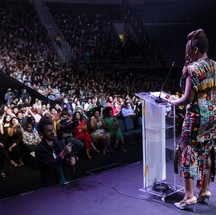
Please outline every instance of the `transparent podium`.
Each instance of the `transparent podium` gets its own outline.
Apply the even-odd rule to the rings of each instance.
[[[171,105],[163,99],[160,92],[160,98],[159,102],[157,99],[158,93],[147,93],[143,92],[135,95],[142,99],[142,125],[143,137],[142,141],[143,147],[143,188],[140,189],[141,195],[146,198],[150,198],[157,201],[164,202],[166,197],[178,192],[185,190],[183,187],[176,184],[176,176],[174,172],[173,164],[168,164],[173,166],[167,173],[167,165],[166,158],[167,148],[169,148],[170,153],[172,153],[173,160],[176,146],[175,125],[175,107]]]

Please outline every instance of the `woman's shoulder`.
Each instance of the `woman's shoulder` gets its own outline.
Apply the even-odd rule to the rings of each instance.
[[[192,63],[187,66],[188,70],[192,70],[193,71],[200,68],[201,67],[207,67],[211,65],[212,66],[216,66],[216,61],[206,58],[208,59],[203,59]]]

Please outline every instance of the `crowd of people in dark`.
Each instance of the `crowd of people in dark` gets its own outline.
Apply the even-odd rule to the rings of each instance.
[[[58,153],[62,153],[57,161],[52,157],[55,161],[52,167],[57,169],[59,174],[59,167],[63,164],[67,154],[74,158],[71,162],[72,167],[80,157],[90,159],[96,153],[104,155],[115,150],[125,152],[127,147],[124,137],[118,123],[118,118],[132,117],[136,128],[141,128],[141,101],[134,93],[143,91],[147,92],[160,90],[164,81],[162,77],[148,75],[128,69],[120,69],[108,63],[85,63],[74,66],[69,66],[60,62],[61,60],[54,49],[45,29],[40,22],[31,4],[25,2],[19,7],[1,3],[0,16],[1,20],[0,27],[0,71],[23,84],[22,92],[15,91],[9,88],[5,93],[4,102],[1,108],[0,133],[0,177],[6,177],[5,164],[11,164],[14,168],[26,165],[35,166],[48,165],[36,157],[42,158],[38,154],[38,147],[43,141],[53,144],[61,142],[61,148],[58,144]],[[89,21],[86,14],[82,13],[72,21],[79,24],[72,29],[68,29],[69,16],[62,14],[60,21],[66,20],[66,31],[77,32],[84,36],[74,35],[77,40],[70,38],[76,48],[82,50],[82,56],[87,50],[98,59],[112,60],[110,56],[97,48],[110,44],[105,50],[114,57],[121,51],[120,40],[114,36],[109,19],[105,19],[99,14],[95,14],[94,19]],[[37,98],[33,101],[31,95],[25,88],[31,88],[49,99],[50,103]],[[176,87],[176,80],[169,80],[165,87],[168,92],[178,94]],[[49,128],[50,136],[43,130],[37,129],[41,121],[46,123],[41,125],[45,130]],[[86,34],[91,34],[92,30],[96,33],[93,39],[86,40]],[[90,26],[86,29],[77,30],[84,25],[88,26],[88,22]],[[47,185],[51,185],[54,181],[49,181]],[[67,179],[61,178],[63,184]],[[100,32],[99,25],[104,31]],[[106,43],[108,38],[111,43]],[[49,166],[44,169],[49,170]]]
[[[113,20],[118,23],[119,22],[121,23],[123,19],[122,11],[120,5],[87,5],[77,4],[73,5],[69,4],[56,4],[50,3],[48,7],[55,21],[61,30],[62,33],[71,46],[75,55],[77,60],[88,61],[108,61],[131,60],[146,60],[146,58],[150,57],[150,53],[147,54],[145,51],[145,47],[129,37],[120,39],[115,28],[113,24]]]

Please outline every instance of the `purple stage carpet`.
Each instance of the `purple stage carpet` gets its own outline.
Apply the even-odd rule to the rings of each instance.
[[[211,190],[213,195],[210,201],[210,205],[204,204],[197,204],[195,213],[190,209],[186,211],[182,211],[176,208],[172,203],[179,200],[182,198],[182,193],[177,193],[167,197],[165,203],[161,202],[161,203],[149,198],[144,198],[139,190],[139,189],[143,187],[142,168],[142,162],[139,162],[131,164],[117,167],[110,170],[101,172],[97,174],[97,170],[88,171],[93,175],[70,182],[69,184],[42,189],[35,191],[19,195],[11,198],[0,200],[0,214],[3,215],[80,215],[151,215],[155,214],[159,215],[188,214],[209,214],[216,215],[216,187],[214,183],[211,184]],[[167,162],[167,173],[173,177],[173,164]]]

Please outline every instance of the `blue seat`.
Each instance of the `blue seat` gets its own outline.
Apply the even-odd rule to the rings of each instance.
[[[129,130],[126,128],[124,120],[120,118],[119,120],[118,118],[118,123],[120,130],[121,130],[126,142],[134,142],[136,133],[132,130]]]
[[[127,117],[124,119],[126,130],[127,131],[129,131],[137,135],[138,135],[142,134],[142,130],[140,129],[136,129],[134,123],[134,119],[131,117]]]

